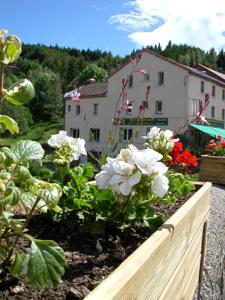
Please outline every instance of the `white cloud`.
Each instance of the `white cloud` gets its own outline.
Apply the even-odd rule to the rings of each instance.
[[[191,0],[187,1],[181,0],[132,0],[126,2],[126,7],[130,10],[126,13],[114,15],[109,20],[109,24],[116,24],[119,30],[125,30],[129,32],[128,37],[139,47],[150,45],[154,45],[160,43],[164,48],[170,39],[175,44],[185,43],[199,47],[208,50],[213,47],[219,49],[225,46],[225,37],[223,33],[225,30],[225,0],[216,0],[212,1],[200,0]]]

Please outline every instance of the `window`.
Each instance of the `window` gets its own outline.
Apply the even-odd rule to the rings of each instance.
[[[162,114],[163,113],[162,108],[162,101],[156,101],[156,114]]]
[[[92,141],[100,141],[100,129],[92,128],[91,127],[89,134],[89,140]]]
[[[192,99],[191,104],[191,114],[192,116],[196,116],[197,114],[198,107],[197,106],[197,99]]]
[[[96,103],[94,103],[93,112],[94,115],[97,115],[98,113],[98,104]]]
[[[76,115],[80,115],[80,105],[76,105]]]
[[[133,129],[131,128],[122,128],[122,138],[124,141],[128,141],[132,139],[133,133]]]
[[[69,106],[66,108],[68,108],[68,112],[72,111],[71,110],[71,105],[67,105]]]
[[[205,87],[204,89],[205,85],[204,87],[204,81],[201,81],[201,93],[204,93]]]
[[[225,100],[225,90],[223,88],[222,93],[222,100]]]
[[[144,73],[143,76],[143,80],[145,81],[149,81],[150,80],[150,76],[149,73]]]
[[[222,120],[225,120],[225,109],[222,109]]]
[[[212,87],[212,97],[215,97],[216,93],[216,90],[214,84]]]
[[[128,78],[128,85],[129,89],[131,87],[133,87],[133,76],[131,73]]]
[[[164,83],[164,72],[159,72],[158,75],[158,83],[159,85],[163,85]]]
[[[215,106],[211,106],[211,117],[214,118],[215,118]]]
[[[78,129],[70,128],[70,136],[74,137],[75,138],[79,138],[80,136],[80,130]]]

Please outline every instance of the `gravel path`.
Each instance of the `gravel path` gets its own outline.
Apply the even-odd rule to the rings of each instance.
[[[211,205],[211,209],[208,227],[208,241],[206,257],[203,276],[203,281],[200,298],[202,300],[225,300],[225,187],[219,186],[213,186],[212,190]],[[197,300],[197,290],[195,296],[192,300]]]

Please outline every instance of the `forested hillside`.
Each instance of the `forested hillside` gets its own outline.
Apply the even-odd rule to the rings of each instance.
[[[111,71],[119,66],[127,57],[114,56],[109,52],[98,50],[82,50],[70,48],[61,48],[57,46],[49,47],[42,45],[28,45],[24,44],[22,48],[22,54],[14,66],[5,71],[5,83],[6,87],[11,86],[17,79],[26,77],[33,82],[36,92],[35,98],[25,107],[14,107],[9,104],[4,106],[4,112],[16,119],[20,127],[20,133],[23,134],[31,126],[45,122],[58,124],[59,128],[63,123],[64,106],[63,95],[64,93],[74,88],[75,85],[85,83],[89,78],[94,78],[98,81],[103,81]],[[213,48],[206,52],[198,48],[185,45],[173,45],[171,41],[163,51],[160,45],[146,47],[160,54],[187,65],[193,66],[200,63],[217,70],[221,72],[225,72],[225,54],[222,49],[218,54]]]

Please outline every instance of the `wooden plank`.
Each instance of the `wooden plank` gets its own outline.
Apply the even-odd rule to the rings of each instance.
[[[213,156],[201,156],[200,172],[199,175],[201,181],[209,181],[214,183],[225,184],[225,157]]]
[[[200,261],[198,261],[193,270],[192,275],[191,274],[190,280],[187,284],[186,290],[185,290],[183,294],[179,300],[192,300],[193,298],[194,293],[196,289],[196,282],[197,282],[199,277]]]
[[[144,300],[148,299],[155,300],[159,298],[176,269],[203,223],[208,216],[209,208],[209,203],[211,187],[211,183],[205,183],[171,218],[167,220],[163,226],[148,239],[130,256],[105,280],[92,292],[84,300],[109,300],[113,299],[122,300],[134,300],[132,299]]]
[[[159,300],[177,300],[184,299],[183,297],[188,285],[194,269],[197,264],[200,264],[201,254],[201,249],[203,232],[204,222],[203,222],[199,229],[197,233],[179,264],[166,286],[163,292],[159,298]],[[196,281],[195,286],[196,288]]]

